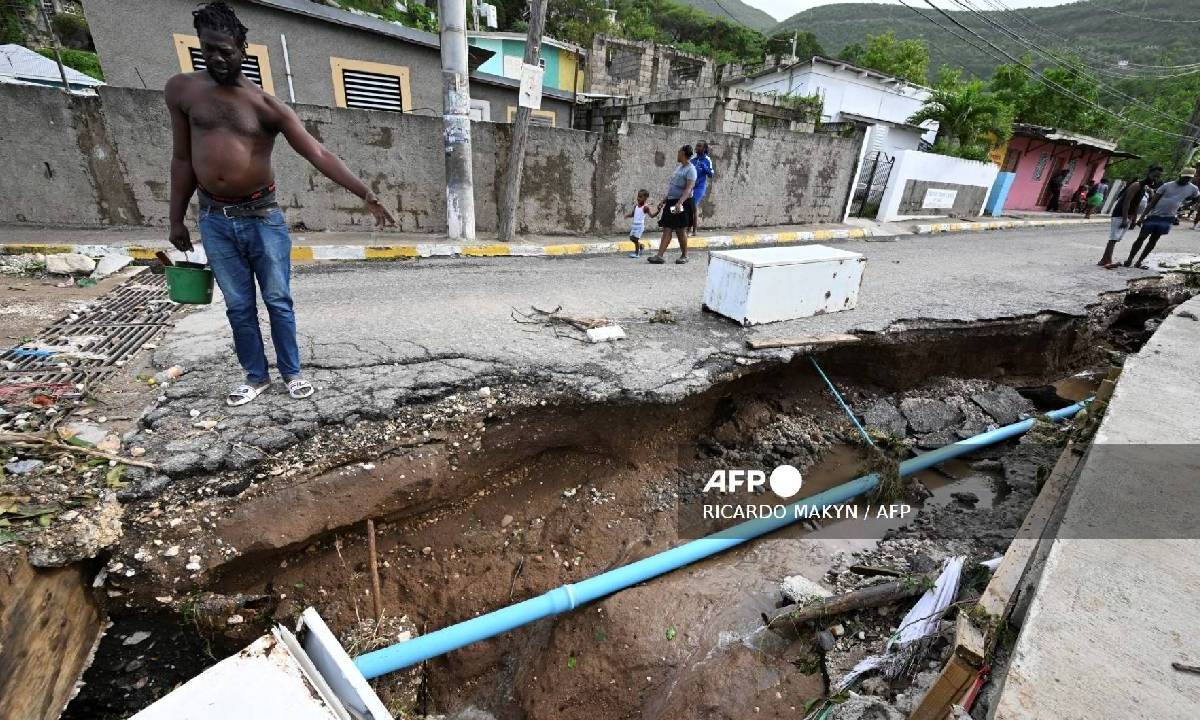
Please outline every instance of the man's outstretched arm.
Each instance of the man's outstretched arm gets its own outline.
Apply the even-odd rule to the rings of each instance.
[[[368,209],[375,218],[377,227],[395,223],[394,218],[380,202],[377,196],[356,176],[350,170],[341,159],[329,151],[307,131],[294,111],[282,102],[272,99],[271,101],[279,114],[280,129],[287,141],[295,151],[307,160],[323,174],[365,201]]]
[[[165,88],[165,100],[169,111],[172,128],[172,155],[170,171],[169,232],[169,240],[173,246],[182,251],[191,251],[193,247],[188,230],[184,222],[189,202],[198,185],[192,165],[190,150],[190,122],[179,106],[180,85],[186,80],[181,76],[177,76],[169,80]]]

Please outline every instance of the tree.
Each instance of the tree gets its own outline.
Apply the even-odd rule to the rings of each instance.
[[[996,69],[990,82],[990,89],[998,97],[1012,106],[1017,121],[1091,135],[1106,136],[1112,131],[1109,115],[1095,106],[1100,102],[1100,83],[1096,76],[1073,59],[1070,63],[1051,66],[1042,70],[1038,78],[1030,78],[1029,71],[1017,64],[1000,65]],[[1028,66],[1032,66],[1032,58],[1027,55],[1021,61]]]
[[[925,84],[930,56],[925,42],[916,39],[898,40],[893,30],[879,35],[868,35],[865,46],[857,43],[848,44],[839,55],[839,58],[853,64],[872,69],[915,84]]]
[[[958,71],[945,69],[939,72],[938,82],[922,109],[908,119],[909,123],[917,125],[934,120],[939,124],[937,140],[934,147],[935,152],[977,160],[986,160],[990,149],[1011,137],[1013,118],[1012,107],[988,91],[981,80],[962,81]]]
[[[0,44],[23,44],[26,39],[28,15],[34,7],[34,0],[10,0],[6,2],[0,2]]]

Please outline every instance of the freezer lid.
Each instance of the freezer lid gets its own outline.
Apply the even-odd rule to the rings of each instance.
[[[820,245],[804,245],[717,251],[710,252],[710,260],[719,258],[734,263],[752,268],[850,260],[859,261],[866,260],[862,254]]]

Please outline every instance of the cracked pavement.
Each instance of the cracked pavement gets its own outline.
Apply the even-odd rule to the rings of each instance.
[[[279,383],[249,406],[229,409],[222,404],[227,389],[241,380],[221,302],[183,316],[155,352],[156,366],[181,365],[190,372],[168,388],[142,419],[144,429],[126,442],[147,447],[168,475],[242,468],[314,434],[319,426],[392,417],[405,406],[484,386],[531,385],[543,396],[567,395],[592,400],[672,400],[707,388],[721,374],[740,365],[789,360],[796,350],[749,351],[746,339],[889,329],[896,321],[918,319],[968,321],[1030,315],[1044,310],[1079,315],[1104,292],[1124,289],[1130,280],[1154,274],[1133,269],[1107,271],[1095,266],[1108,228],[1084,225],[1078,228],[903,237],[894,240],[850,241],[835,244],[869,258],[857,310],[746,329],[700,308],[707,264],[703,252],[691,264],[656,266],[626,257],[508,258],[297,266],[293,285],[304,366],[319,391],[311,400],[291,401]],[[591,345],[572,329],[518,323],[512,313],[559,307],[569,316],[611,319],[624,327],[628,339]],[[1179,228],[1160,242],[1158,258],[1196,254],[1200,236]],[[650,322],[653,311],[670,309],[675,323]],[[208,418],[216,427],[194,429]]]

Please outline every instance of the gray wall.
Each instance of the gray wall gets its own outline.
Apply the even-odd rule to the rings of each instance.
[[[244,1],[229,0],[248,31],[248,42],[267,46],[276,98],[289,100],[281,35],[286,36],[296,102],[302,104],[335,106],[330,57],[409,67],[412,113],[440,117],[442,110],[442,80],[439,49]],[[131,0],[82,0],[107,83],[115,86],[145,89],[162,89],[169,78],[182,70],[172,38],[173,33],[195,35],[191,14],[200,0],[152,0],[144,3]],[[492,102],[492,120],[506,121],[506,104],[517,104],[517,85],[500,86],[475,80],[471,86],[472,95]],[[543,108],[556,112],[558,127],[570,126],[570,103],[544,94]]]
[[[99,98],[69,98],[55,89],[0,85],[0,189],[0,222],[91,226],[128,224],[160,226],[167,223],[171,137],[162,92],[103,86]],[[621,134],[532,127],[527,152],[519,220],[522,232],[564,234],[624,232],[628,225],[624,217],[640,187],[662,198],[678,146],[698,140],[696,132],[656,126],[626,125]],[[841,221],[862,136],[845,137],[783,132],[778,139],[709,134],[717,175],[700,211],[704,227],[737,227]],[[444,166],[440,118],[302,105],[295,108],[308,129],[374,189],[396,216],[399,230],[441,232],[445,229]],[[311,230],[364,229],[369,219],[358,200],[313,169],[280,140],[274,157],[281,202],[293,227]],[[507,159],[511,124],[475,123],[473,134],[478,229],[495,229],[498,185]]]
[[[905,185],[897,212],[902,215],[921,215],[942,214],[958,217],[967,217],[977,215],[991,189],[986,187],[923,180],[909,179]],[[931,189],[954,190],[956,193],[953,208],[932,210],[923,207],[926,192]]]

